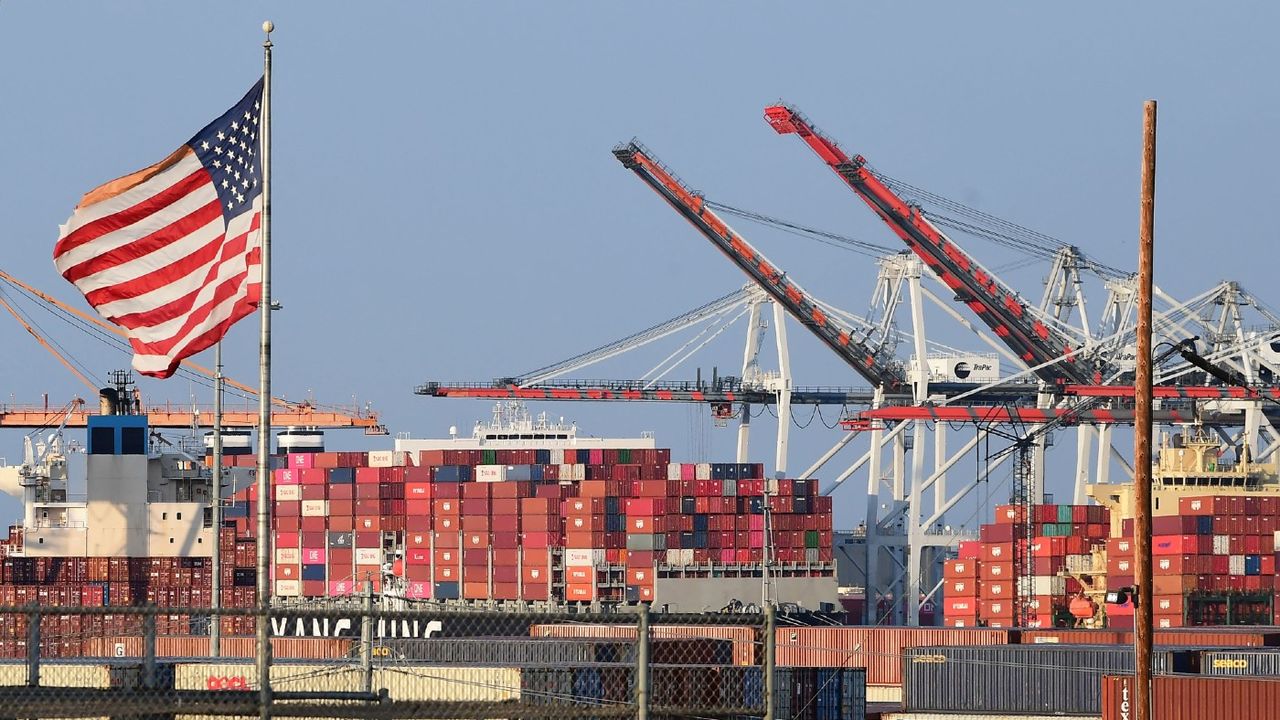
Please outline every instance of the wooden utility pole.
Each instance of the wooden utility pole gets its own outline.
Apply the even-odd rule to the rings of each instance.
[[[1136,344],[1134,474],[1135,496],[1135,579],[1137,586],[1135,620],[1135,720],[1152,720],[1152,655],[1153,651],[1152,552],[1151,444],[1152,440],[1152,308],[1156,125],[1156,101],[1150,100],[1144,104],[1143,156],[1142,160],[1139,253],[1139,302]]]

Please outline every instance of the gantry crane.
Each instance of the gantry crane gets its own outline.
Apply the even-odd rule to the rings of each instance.
[[[703,198],[688,187],[636,140],[614,148],[614,154],[623,165],[634,172],[788,312],[875,387],[891,392],[900,390],[908,382],[903,368],[889,353],[887,339],[865,331],[854,330],[823,310],[815,299],[748,242],[707,206]]]
[[[765,108],[765,118],[779,134],[797,134],[926,264],[957,296],[1043,380],[1054,385],[1066,383],[1086,384],[1102,382],[1106,366],[1078,352],[1081,344],[1058,329],[1030,315],[1024,302],[996,276],[985,269],[923,216],[919,210],[902,199],[873,173],[861,155],[849,156],[833,141],[820,134],[809,121],[791,106],[780,104]]]
[[[377,413],[367,409],[320,406],[310,402],[292,402],[273,397],[272,426],[304,426],[320,428],[363,428],[366,434],[386,434],[386,428],[380,424]],[[96,408],[87,406],[83,400],[75,399],[70,413],[64,408],[52,408],[46,403],[39,405],[0,404],[0,427],[25,428],[41,428],[62,423],[67,427],[85,427],[89,415],[96,414]],[[213,409],[166,403],[162,405],[143,405],[151,426],[161,428],[213,427]],[[44,293],[0,269],[0,280],[20,290],[30,299],[41,302],[120,337],[125,337],[125,332],[116,326],[66,304]],[[37,342],[65,366],[96,396],[100,388],[81,372],[56,348],[50,343],[0,293],[0,306],[9,312]],[[249,427],[258,425],[258,409],[223,409],[223,424],[230,427]],[[212,379],[213,371],[185,358],[180,365],[190,371]],[[256,389],[224,377],[224,383],[249,397],[256,397]]]

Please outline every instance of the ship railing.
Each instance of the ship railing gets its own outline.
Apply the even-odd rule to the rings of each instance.
[[[41,519],[36,521],[32,528],[35,529],[86,529],[88,524],[84,521],[57,521]]]
[[[182,714],[221,716],[462,718],[519,717],[537,720],[685,716],[717,719],[783,716],[763,689],[796,673],[775,673],[775,612],[739,602],[705,613],[657,612],[643,603],[607,613],[580,603],[578,610],[468,609],[405,597],[397,609],[378,608],[372,596],[353,598],[354,606],[324,608],[290,604],[265,608],[131,605],[62,606],[27,604],[0,606],[0,651],[20,664],[0,682],[0,700],[14,717],[115,717],[154,714],[156,708],[182,708]],[[93,602],[111,602],[96,584],[83,589]],[[861,717],[864,707],[841,707],[833,717]],[[256,643],[255,633],[261,627],[272,639],[268,646]],[[267,676],[253,672],[258,661],[270,662]],[[858,687],[866,682],[861,669],[851,671]],[[216,649],[207,633],[219,629]]]

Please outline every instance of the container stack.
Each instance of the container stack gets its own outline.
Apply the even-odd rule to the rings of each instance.
[[[982,601],[982,585],[979,581],[979,566],[981,562],[982,545],[975,541],[964,541],[959,544],[959,558],[945,561],[944,568],[944,627],[969,628],[978,626],[979,611]]]
[[[290,454],[272,476],[275,593],[287,597],[318,597],[361,593],[368,581],[375,592],[388,574],[403,581],[405,596],[416,599],[642,602],[655,601],[658,578],[675,571],[685,577],[724,566],[756,565],[765,561],[767,509],[769,516],[772,561],[818,575],[833,571],[831,498],[818,495],[817,481],[782,479],[768,496],[762,464],[670,464],[667,449],[577,449],[573,450],[491,450]],[[235,526],[248,535],[257,508],[254,488],[246,488],[235,500],[244,509]]]
[[[944,624],[950,627],[1053,627],[1067,613],[1070,600],[1081,591],[1080,583],[1064,573],[1088,565],[1092,546],[1105,542],[1109,527],[1108,511],[1100,506],[1040,504],[1028,508],[1020,505],[997,506],[995,513],[995,523],[981,525],[978,544],[963,543],[959,558],[945,564]]]
[[[1166,628],[1188,625],[1271,624],[1276,621],[1276,532],[1279,527],[1280,499],[1263,496],[1208,496],[1180,497],[1177,513],[1152,517],[1153,595],[1155,625]],[[1133,520],[1123,521],[1121,535],[1108,543],[1108,582],[1111,587],[1133,586]],[[1112,627],[1131,627],[1132,606],[1107,605]]]

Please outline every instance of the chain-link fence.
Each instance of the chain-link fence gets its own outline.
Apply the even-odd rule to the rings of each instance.
[[[865,679],[859,672],[774,667],[774,614],[659,614],[640,606],[609,612],[518,612],[422,603],[391,609],[366,603],[345,607],[274,607],[264,610],[131,607],[0,607],[0,717],[248,716],[434,718],[746,718],[826,720],[860,717]],[[260,618],[268,623],[267,677],[260,677],[256,629]],[[215,622],[218,638],[209,637]]]

